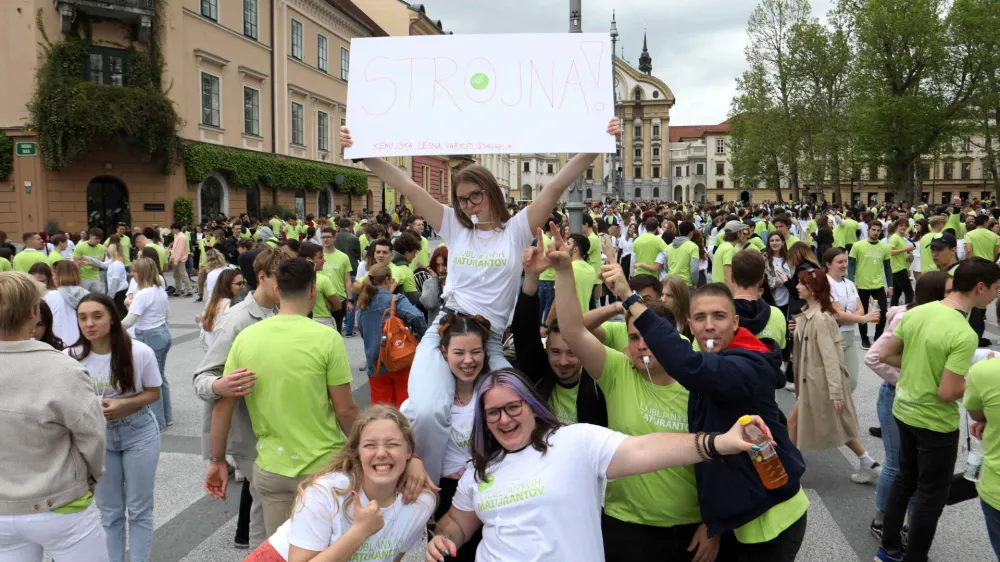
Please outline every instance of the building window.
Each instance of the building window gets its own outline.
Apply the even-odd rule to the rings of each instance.
[[[652,191],[652,196],[655,198],[659,198],[660,196],[660,191],[659,187],[654,187]]]
[[[94,47],[89,50],[89,62],[85,78],[94,83],[120,86],[124,86],[124,68],[125,52],[120,49]]]
[[[740,187],[740,180],[734,180],[733,183],[733,188],[735,189],[739,189]]]
[[[634,157],[637,161],[642,159],[642,151],[641,147],[638,147],[634,149]]]
[[[259,121],[259,91],[253,88],[244,86],[244,133],[256,136],[260,136]]]
[[[341,78],[344,82],[348,81],[349,61],[349,52],[347,48],[341,48]]]
[[[322,152],[329,152],[329,139],[328,122],[329,120],[327,112],[317,111],[317,140],[318,150]]]
[[[590,201],[593,197],[593,192],[591,188],[587,188],[585,194],[585,198]]]
[[[716,154],[725,154],[725,140],[723,139],[717,139],[716,142]]]
[[[422,166],[422,171],[421,178],[422,186],[425,191],[429,193],[430,191],[430,168],[427,166]]]
[[[675,177],[681,177],[682,175],[682,170],[681,166],[676,166],[675,169]]]
[[[304,145],[304,110],[303,105],[292,101],[291,107],[292,143],[298,145]]]
[[[652,169],[652,178],[660,178],[660,168],[657,166],[653,166]]]
[[[641,198],[641,188],[637,187],[634,191],[634,197],[637,199]]]
[[[875,180],[879,178],[879,169],[877,165],[871,165],[869,169],[869,179]]]
[[[528,162],[523,162],[523,172],[530,172],[530,163]]]
[[[965,152],[969,152],[971,148],[971,139],[968,137],[966,137],[962,139],[962,150]]]
[[[659,138],[660,136],[660,126],[658,125],[653,125],[652,128],[652,137],[655,138]]]
[[[220,109],[219,86],[219,78],[203,72],[201,76],[202,102],[202,124],[220,128]]]
[[[641,139],[642,137],[642,129],[641,125],[635,125],[634,128],[634,138],[637,139]]]
[[[962,162],[961,165],[961,179],[971,179],[971,163],[966,163]]]
[[[326,37],[321,34],[318,34],[317,39],[317,67],[326,73],[328,69],[328,42]]]
[[[704,165],[705,164],[700,163],[696,165],[696,175],[703,175],[705,174]]]
[[[947,162],[943,164],[944,170],[944,179],[949,180],[953,179],[953,172],[954,164],[950,162]]]
[[[690,167],[689,165],[685,165],[685,177],[689,177],[690,175]]]
[[[244,35],[255,40],[258,38],[258,23],[257,0],[244,0],[243,3],[244,31]]]
[[[932,173],[930,164],[924,163],[921,166],[921,173],[922,179],[931,179],[932,177],[931,173]]]
[[[640,88],[636,88],[633,95],[634,95],[634,100],[637,101],[641,101],[642,99],[642,91]]]
[[[641,179],[642,175],[642,168],[640,167],[634,167],[634,173],[633,178],[636,179]]]
[[[292,18],[291,23],[291,53],[293,58],[300,60],[303,58],[303,30],[302,23]]]
[[[217,0],[201,0],[200,4],[201,6],[201,15],[210,19],[214,21],[218,21],[218,5]]]
[[[547,164],[547,174],[553,174],[554,172],[554,168],[553,164]]]
[[[586,171],[586,179],[589,180],[593,180],[593,168],[588,168]]]
[[[716,180],[716,188],[719,189],[723,189],[724,187],[724,180]]]
[[[654,147],[653,149],[652,147],[652,155],[654,159],[659,159],[660,155],[660,150],[658,147]]]
[[[720,162],[716,162],[716,169],[715,174],[718,175],[725,175],[724,167],[724,163]]]

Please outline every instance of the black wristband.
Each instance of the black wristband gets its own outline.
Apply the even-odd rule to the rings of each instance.
[[[718,452],[715,446],[715,441],[719,434],[718,432],[713,432],[709,434],[707,443],[708,449],[708,453],[711,458],[715,458],[718,456]]]

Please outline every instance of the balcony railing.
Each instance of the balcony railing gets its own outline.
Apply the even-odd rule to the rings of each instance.
[[[59,13],[62,33],[70,33],[77,11],[96,17],[138,24],[139,39],[144,42],[148,42],[152,23],[152,19],[155,15],[155,0],[54,0]]]

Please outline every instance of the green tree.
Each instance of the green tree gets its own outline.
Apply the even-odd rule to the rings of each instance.
[[[1000,141],[1000,0],[985,0],[976,3],[974,7],[978,13],[969,19],[970,28],[969,32],[975,35],[983,45],[977,52],[981,59],[982,69],[982,76],[977,89],[971,98],[967,117],[961,121],[967,126],[965,134],[972,144],[984,151],[985,157],[983,164],[984,172],[984,188],[988,184],[1000,200],[1000,155],[997,151],[997,145]]]
[[[767,83],[768,78],[766,69],[761,65],[755,65],[737,80],[737,94],[732,103],[730,126],[732,175],[748,190],[763,186],[774,190],[778,202],[782,201],[781,186],[785,168],[781,164],[782,140],[784,129],[784,121],[781,110],[768,93]]]

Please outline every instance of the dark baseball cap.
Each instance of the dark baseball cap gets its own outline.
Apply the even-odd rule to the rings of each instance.
[[[929,244],[931,248],[942,249],[953,249],[957,247],[957,241],[954,235],[949,232],[939,232],[933,236]]]

